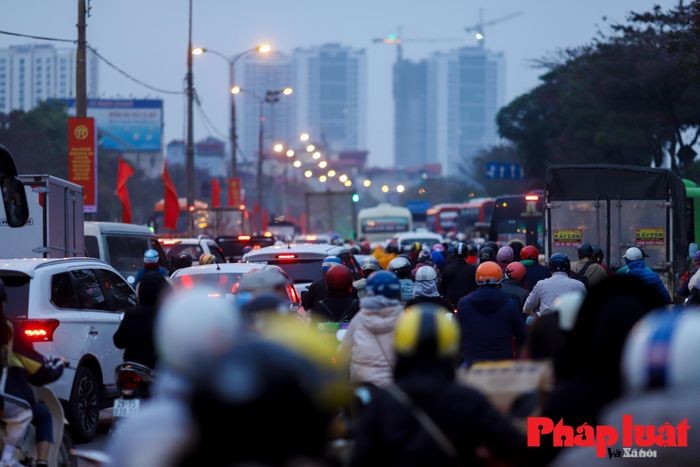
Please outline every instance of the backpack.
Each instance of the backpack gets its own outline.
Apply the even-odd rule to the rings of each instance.
[[[578,273],[570,271],[569,276],[570,278],[575,279],[583,283],[587,291],[589,288],[588,278],[585,275],[585,273],[590,266],[595,263],[592,261],[588,261]]]

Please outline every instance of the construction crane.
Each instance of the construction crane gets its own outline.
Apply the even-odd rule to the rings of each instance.
[[[474,33],[474,36],[478,43],[481,48],[485,47],[484,46],[485,40],[485,36],[484,27],[491,26],[500,23],[504,21],[509,20],[522,15],[524,12],[515,12],[505,16],[486,22],[483,21],[483,9],[479,9],[479,19],[478,23],[472,26],[464,28],[467,33]]]
[[[452,37],[436,38],[404,38],[402,35],[402,27],[398,25],[396,34],[391,34],[385,37],[372,39],[372,43],[382,43],[390,45],[396,45],[397,55],[397,61],[403,60],[403,48],[401,44],[411,42],[411,43],[422,42],[426,43],[447,42],[462,42],[463,38]]]

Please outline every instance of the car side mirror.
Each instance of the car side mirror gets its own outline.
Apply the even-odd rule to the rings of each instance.
[[[29,210],[23,183],[17,177],[17,170],[12,155],[4,146],[0,145],[0,190],[2,193],[2,202],[5,215],[5,223],[12,228],[24,226],[27,222],[29,217]]]

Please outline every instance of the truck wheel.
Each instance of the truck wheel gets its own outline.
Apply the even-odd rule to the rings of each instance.
[[[94,437],[97,431],[99,419],[100,388],[97,380],[90,369],[86,367],[79,367],[77,370],[71,394],[70,400],[68,404],[67,417],[70,423],[70,429],[73,436],[77,442],[88,442]]]
[[[72,453],[73,447],[73,442],[70,434],[67,429],[69,427],[65,426],[61,443],[58,449],[57,467],[77,467],[77,461],[75,457]]]

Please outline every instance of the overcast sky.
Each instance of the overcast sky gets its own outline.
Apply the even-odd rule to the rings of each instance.
[[[537,85],[539,70],[531,68],[531,61],[563,47],[578,45],[589,41],[599,28],[607,30],[609,21],[622,21],[630,10],[643,11],[656,4],[670,8],[678,0],[321,0],[194,0],[193,27],[193,46],[204,46],[232,55],[267,40],[276,48],[288,53],[296,47],[336,42],[368,50],[368,97],[367,140],[371,163],[388,166],[393,159],[393,105],[391,95],[391,67],[395,57],[395,47],[372,43],[371,39],[395,32],[396,26],[402,25],[404,38],[457,38],[462,40],[431,43],[404,43],[406,58],[417,59],[426,57],[433,51],[473,44],[474,40],[462,29],[477,22],[479,8],[483,8],[486,21],[519,12],[524,14],[486,29],[486,47],[505,53],[507,66],[506,93],[507,102]],[[88,20],[87,41],[107,58],[139,79],[159,88],[181,90],[186,69],[188,0],[92,0],[92,15]],[[0,30],[64,38],[76,38],[77,0],[0,0]],[[173,138],[183,139],[185,132],[185,97],[161,95],[142,87],[100,63],[99,90],[103,97],[163,98],[165,110],[165,144]],[[229,121],[227,100],[228,70],[225,62],[213,56],[195,58],[194,79],[206,113],[219,131],[227,134]],[[40,41],[0,35],[0,47]],[[195,111],[195,138],[199,139],[210,135],[201,118]]]

